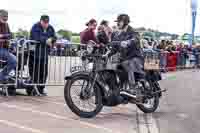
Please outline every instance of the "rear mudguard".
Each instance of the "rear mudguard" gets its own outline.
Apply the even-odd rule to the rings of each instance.
[[[158,81],[162,80],[162,77],[160,72],[158,71],[153,70],[149,70],[147,71],[146,72],[146,77],[145,77],[147,81],[151,82],[151,86],[152,85],[154,90],[152,91],[155,92],[160,92],[158,94],[161,99],[162,95],[162,90],[158,82]]]
[[[161,98],[162,97],[162,93],[166,91],[167,90],[162,90],[158,82],[153,82],[155,83],[152,83],[154,89],[153,90],[154,93],[158,93],[159,97]]]
[[[146,78],[145,76],[146,80],[153,82],[157,82],[163,79],[162,78],[160,71],[159,73],[159,71],[149,70],[150,71],[146,71]]]

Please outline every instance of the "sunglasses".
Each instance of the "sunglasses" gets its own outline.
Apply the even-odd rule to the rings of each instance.
[[[47,20],[43,20],[43,23],[48,24],[50,22]]]

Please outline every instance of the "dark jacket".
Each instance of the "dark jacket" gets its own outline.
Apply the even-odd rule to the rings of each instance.
[[[97,34],[97,39],[99,43],[101,43],[105,44],[109,43],[109,39],[105,32],[106,31],[99,31]]]
[[[36,22],[35,26],[34,24],[31,30],[30,37],[31,40],[35,40],[39,42],[41,44],[36,44],[36,49],[34,54],[35,54],[36,59],[48,59],[48,53],[49,47],[46,43],[47,39],[50,38],[55,38],[55,32],[54,28],[50,25],[49,26],[46,30],[46,31],[43,29],[39,21],[37,24]]]
[[[94,32],[91,30],[87,28],[88,29],[86,29],[80,33],[81,42],[82,44],[86,44],[91,40],[97,43],[97,39]]]
[[[0,21],[0,34],[1,34],[5,35],[1,38],[0,39],[1,40],[0,43],[0,48],[4,47],[2,48],[8,48],[9,43],[8,40],[11,39],[11,33],[9,27],[10,26],[6,23],[1,23]]]
[[[111,40],[114,41],[125,41],[133,39],[135,40],[131,41],[127,48],[122,48],[118,47],[118,51],[120,51],[121,57],[122,62],[124,60],[128,60],[133,58],[136,57],[143,59],[143,52],[141,47],[140,42],[139,34],[136,32],[134,30],[131,26],[128,26],[127,31],[125,31],[119,34],[120,33],[114,33],[114,35],[113,35]],[[115,50],[116,52],[116,49]]]

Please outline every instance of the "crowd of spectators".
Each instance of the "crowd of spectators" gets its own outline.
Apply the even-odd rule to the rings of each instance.
[[[199,67],[200,65],[200,45],[196,44],[191,45],[185,44],[181,42],[172,41],[170,40],[166,40],[156,41],[152,39],[147,39],[145,38],[140,41],[142,41],[141,43],[143,48],[146,53],[151,52],[158,53],[160,61],[160,67],[161,67],[163,71],[172,70],[176,70],[177,68],[181,69],[195,67]]]

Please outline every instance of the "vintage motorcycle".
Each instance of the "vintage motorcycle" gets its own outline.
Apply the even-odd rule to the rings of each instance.
[[[137,84],[135,89],[140,89],[142,93],[142,102],[137,102],[136,98],[136,94],[130,93],[129,89],[128,80],[128,73],[121,67],[120,63],[110,63],[110,58],[106,58],[99,54],[95,54],[95,52],[92,52],[92,46],[88,46],[87,51],[84,58],[90,58],[90,62],[87,65],[88,70],[79,70],[74,69],[72,75],[65,77],[66,82],[64,90],[64,97],[67,104],[71,110],[73,112],[77,115],[84,118],[91,118],[95,116],[102,110],[103,106],[113,107],[122,104],[126,104],[130,103],[132,104],[136,104],[139,109],[145,113],[150,113],[155,112],[159,105],[159,100],[162,96],[162,92],[167,90],[161,90],[158,81],[162,79],[159,71],[153,70],[146,70],[145,78],[141,78],[139,74],[135,73],[136,79],[136,84]],[[114,45],[115,44],[111,43],[106,45],[107,46],[107,50],[106,54],[110,53]]]

